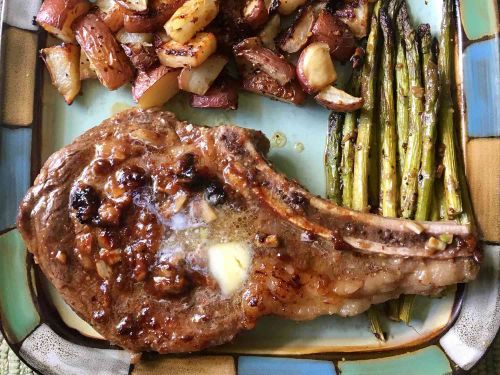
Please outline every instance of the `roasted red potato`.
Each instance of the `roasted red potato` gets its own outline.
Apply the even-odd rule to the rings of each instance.
[[[125,10],[114,0],[97,0],[96,2],[97,8],[98,6],[97,13],[98,15],[113,33],[116,32],[122,28],[124,24]]]
[[[148,7],[148,0],[115,0],[119,5],[123,7],[127,10],[134,12],[143,12],[147,11]]]
[[[244,90],[270,97],[281,101],[298,105],[302,104],[306,100],[306,95],[298,83],[294,80],[284,85],[282,85],[276,80],[266,73],[262,71],[249,73],[243,76],[242,85]]]
[[[215,35],[211,33],[202,32],[197,34],[194,38],[190,40],[185,44],[181,44],[173,40],[166,42],[156,49],[160,61],[163,65],[176,68],[177,67],[183,67],[187,66],[192,67],[196,67],[200,65],[211,55],[216,51],[217,45],[217,41]]]
[[[362,38],[367,35],[369,20],[369,11],[368,0],[347,0],[343,2],[343,6],[336,10],[334,14],[336,16],[347,25],[353,34],[357,38]]]
[[[311,5],[312,8],[315,16],[316,17],[318,16],[320,11],[322,10],[326,10],[329,6],[329,2],[327,1],[319,1],[321,2],[316,2],[312,4]]]
[[[297,64],[297,77],[302,87],[307,93],[312,94],[321,90],[335,81],[337,77],[335,69],[330,54],[328,44],[321,42],[316,42],[309,45],[302,51]]]
[[[247,38],[235,46],[233,48],[237,60],[241,66],[245,66],[245,69],[254,68],[250,70],[260,70],[268,74],[273,78],[278,81],[279,84],[284,85],[292,80],[295,76],[295,69],[284,57],[279,55],[273,51],[263,46],[259,38],[255,37],[251,38]]]
[[[363,105],[363,99],[349,95],[348,93],[333,86],[328,86],[317,94],[315,97],[315,100],[322,105],[329,109],[340,112],[351,112],[361,108]]]
[[[236,110],[238,107],[238,86],[236,81],[229,77],[221,77],[214,82],[214,83],[204,95],[190,94],[190,105],[195,108],[206,108],[227,109]]]
[[[102,84],[110,90],[116,89],[128,82],[133,78],[134,72],[129,60],[109,29],[103,21],[96,14],[88,14],[76,21],[73,27],[75,33],[76,39],[94,67],[97,77]]]
[[[153,39],[154,37],[152,33],[130,33],[123,29],[122,29],[117,33],[116,33],[115,37],[118,42],[122,44],[137,43],[147,43],[151,44],[153,43]]]
[[[133,66],[137,69],[141,71],[147,71],[156,66],[160,64],[157,54],[153,45],[146,43],[130,43],[121,45],[125,53],[129,58]]]
[[[153,40],[153,44],[155,48],[158,48],[159,47],[163,44],[171,40],[171,39],[168,35],[164,30],[160,30],[160,31],[154,33]]]
[[[356,47],[355,39],[354,36],[346,24],[325,10],[321,10],[312,28],[312,35],[310,40],[314,42],[324,42],[329,45],[331,54],[334,59],[344,62],[348,61],[354,52]]]
[[[256,29],[263,25],[269,18],[269,14],[267,6],[265,0],[246,0],[243,10],[243,17],[244,21],[254,29]]]
[[[353,69],[357,70],[361,68],[363,63],[365,54],[365,50],[361,47],[357,47],[355,50],[354,54],[351,56],[350,60]]]
[[[129,58],[134,67],[139,70],[146,71],[159,64],[159,60],[154,47],[153,44],[154,37],[152,33],[130,33],[122,29],[114,36],[120,43],[125,53]]]
[[[153,0],[149,6],[147,12],[143,13],[127,13],[124,17],[124,29],[129,32],[138,33],[155,32],[165,24],[172,16],[175,12],[186,0]]]
[[[148,108],[156,106],[161,106],[174,96],[176,95],[179,90],[178,83],[178,76],[181,70],[162,66],[160,66],[147,72],[139,72],[133,84],[132,91],[133,96],[141,108]]]
[[[307,0],[279,0],[278,12],[281,14],[285,15],[289,15],[291,14],[297,9],[301,6],[305,4]]]
[[[221,55],[212,55],[204,63],[199,66],[194,68],[188,67],[183,68],[179,76],[179,89],[199,95],[205,95],[205,94],[212,84],[217,78],[228,61],[228,59]]]
[[[295,21],[288,29],[284,30],[278,38],[277,43],[278,47],[283,51],[289,53],[295,53],[301,50],[307,43],[311,33],[315,20],[314,10],[313,10],[312,6],[307,6],[299,10]]]
[[[92,65],[89,60],[84,51],[80,51],[80,66],[79,68],[80,80],[93,79],[97,78],[94,67]]]
[[[188,0],[179,7],[165,25],[165,29],[167,33],[172,39],[181,44],[184,44],[194,37],[196,33],[206,27],[215,18],[219,11],[219,4],[218,0]]]
[[[64,98],[67,104],[71,104],[80,91],[81,84],[79,68],[80,62],[80,50],[76,44],[64,43],[60,45],[46,48],[41,50],[41,55],[49,71],[52,82],[59,92]]]
[[[71,42],[75,41],[74,33],[71,27],[75,19],[76,19],[89,11],[90,7],[90,3],[86,0],[44,0],[36,17],[36,22],[48,32],[54,35],[65,42]]]
[[[279,33],[280,29],[281,20],[279,14],[274,14],[269,20],[259,33],[259,37],[261,40],[264,46],[272,50],[276,50],[275,39]]]

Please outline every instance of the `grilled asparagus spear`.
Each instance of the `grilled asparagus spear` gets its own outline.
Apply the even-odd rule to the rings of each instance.
[[[402,40],[397,42],[396,59],[396,115],[399,159],[398,168],[400,180],[403,172],[403,166],[406,154],[406,149],[408,138],[409,116],[409,86],[408,69],[406,59],[406,55]]]
[[[404,322],[408,325],[411,319],[411,313],[413,305],[415,299],[415,295],[404,295],[400,300],[399,315],[399,319]]]
[[[444,0],[443,5],[443,11],[441,29],[441,34],[439,40],[439,49],[438,68],[441,92],[441,107],[439,115],[440,135],[440,139],[444,147],[443,163],[445,168],[444,171],[444,184],[447,213],[450,218],[454,218],[462,212],[462,199],[460,193],[460,186],[458,173],[457,152],[455,141],[453,118],[453,104],[451,96],[451,48],[450,44],[451,32],[451,13],[452,11],[451,0]]]
[[[341,150],[342,130],[344,123],[344,114],[335,112],[332,112],[329,117],[328,132],[325,157],[326,177],[327,184],[326,193],[328,199],[337,204],[341,203],[342,196],[341,191],[341,177],[340,168]]]
[[[381,211],[383,216],[393,217],[397,216],[398,199],[397,190],[397,172],[396,170],[397,148],[394,97],[393,89],[394,81],[394,35],[392,22],[384,6],[380,11],[380,23],[384,41],[384,53],[382,57],[379,80],[380,90],[380,130],[382,134],[381,151],[381,174],[380,183]]]
[[[370,323],[370,329],[376,338],[381,341],[384,342],[387,340],[386,335],[381,326],[380,321],[379,313],[377,309],[377,307],[373,306],[367,311],[368,318]]]
[[[377,69],[377,47],[379,35],[379,13],[381,0],[378,0],[374,7],[373,13],[371,19],[370,32],[368,37],[365,60],[361,75],[361,86],[360,90],[364,103],[360,111],[360,115],[358,129],[355,152],[352,209],[359,211],[368,211],[368,176],[370,165],[369,161],[370,149],[373,139],[372,131],[374,116],[375,92],[375,73]]]
[[[348,208],[352,208],[353,184],[354,158],[354,153],[356,138],[357,112],[349,112],[345,114],[344,126],[342,133],[342,148],[341,167],[342,189],[342,205]],[[358,70],[354,70],[351,80],[351,92],[353,96],[359,96],[360,76],[359,78],[360,73]]]
[[[415,215],[415,220],[428,220],[430,216],[432,200],[435,169],[435,142],[437,130],[437,117],[439,105],[439,87],[437,67],[434,61],[431,50],[432,38],[429,24],[424,24],[419,27],[419,31],[421,50],[423,63],[422,67],[425,86],[425,109],[423,117],[423,133],[422,154],[420,174],[418,189],[418,196],[417,207]]]
[[[409,85],[408,68],[406,60],[406,54],[404,44],[402,26],[398,21],[395,35],[396,55],[395,71],[396,73],[396,121],[397,127],[396,127],[398,143],[398,157],[397,161],[398,173],[398,182],[401,183],[401,179],[406,150],[408,135],[409,113]],[[401,0],[392,0],[389,5],[389,15],[395,22],[401,6]]]
[[[404,3],[397,18],[403,30],[406,49],[406,55],[408,68],[410,88],[409,97],[409,123],[408,142],[403,167],[402,175],[401,198],[401,209],[403,218],[412,218],[416,208],[417,198],[417,194],[418,176],[420,165],[422,149],[422,114],[424,109],[423,104],[423,91],[420,66],[420,61],[417,43],[414,30],[411,25],[407,7]]]

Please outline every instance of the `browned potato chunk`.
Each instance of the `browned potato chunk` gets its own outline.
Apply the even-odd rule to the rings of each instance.
[[[312,29],[311,41],[320,42],[324,42],[329,45],[331,54],[334,59],[344,62],[348,61],[356,49],[355,38],[345,23],[325,10],[321,10]]]
[[[290,53],[295,53],[299,51],[307,44],[315,19],[313,8],[309,6],[300,10],[294,23],[281,34],[277,42],[279,48],[284,51]]]
[[[369,11],[368,0],[349,0],[344,2],[343,6],[335,11],[335,16],[336,16],[347,25],[356,38],[362,38],[366,36],[368,28],[369,20]]]
[[[154,32],[163,27],[166,22],[170,19],[175,12],[186,0],[153,0],[150,5],[147,12],[143,13],[126,13],[124,19],[124,29],[129,32],[139,33]]]
[[[146,43],[129,43],[127,44],[122,44],[122,47],[125,53],[129,58],[133,66],[137,69],[141,71],[146,71],[160,64],[157,54],[153,45]]]
[[[123,27],[124,23],[125,12],[122,7],[117,4],[115,0],[97,0],[96,4],[98,8],[97,13],[98,15],[108,27],[112,32],[116,32]]]
[[[278,12],[281,14],[285,15],[289,15],[293,13],[298,8],[306,3],[306,0],[279,0]]]
[[[154,47],[157,48],[158,48],[165,43],[171,40],[171,39],[168,35],[164,30],[160,30],[160,31],[154,33],[153,42]]]
[[[217,45],[217,41],[214,34],[205,32],[202,32],[197,34],[194,38],[190,40],[185,44],[181,44],[173,40],[168,41],[157,48],[157,53],[161,63],[166,66],[173,67],[183,67],[187,66],[192,67],[196,67],[200,65],[211,55],[216,51]]]
[[[243,18],[247,24],[251,26],[253,29],[257,29],[265,23],[269,17],[269,13],[266,4],[264,0],[246,0],[243,10]]]
[[[194,68],[188,67],[183,68],[179,76],[179,89],[199,95],[204,95],[219,75],[224,67],[227,63],[228,59],[221,55],[213,55],[207,59],[204,63],[199,66]]]
[[[188,42],[199,31],[208,25],[216,16],[219,10],[219,5],[218,0],[188,0],[180,7],[179,7],[165,25],[165,29],[169,36],[175,41],[181,44]]]
[[[269,20],[260,32],[259,36],[264,46],[272,50],[276,49],[275,43],[275,39],[279,33],[280,29],[281,20],[279,14],[274,14]]]
[[[126,9],[130,11],[137,12],[143,12],[147,10],[148,8],[148,1],[146,0],[116,0],[117,3]]]
[[[247,74],[243,76],[242,86],[245,90],[273,98],[281,101],[298,105],[302,104],[306,100],[306,95],[301,89],[299,84],[294,80],[284,85],[282,85],[265,72],[260,71]]]
[[[344,91],[337,88],[333,86],[328,86],[317,94],[315,97],[316,101],[324,106],[329,109],[340,112],[351,112],[361,108],[363,105],[363,98],[354,97],[350,95]]]
[[[54,35],[65,42],[73,42],[75,39],[74,34],[71,27],[75,19],[88,12],[90,8],[90,3],[86,0],[44,0],[36,17],[36,22],[48,32]]]
[[[80,51],[80,80],[92,79],[96,79],[97,77],[95,70],[90,61],[86,55],[84,51]]]
[[[195,108],[205,108],[228,109],[235,110],[238,106],[238,95],[237,84],[231,77],[223,77],[217,80],[204,95],[191,94],[190,99],[190,105]]]
[[[51,78],[53,84],[64,98],[67,104],[71,104],[79,92],[81,87],[79,67],[80,59],[80,52],[79,47],[73,44],[64,43],[60,45],[46,48],[41,50],[41,55],[49,71]]]
[[[279,84],[284,85],[290,81],[295,77],[295,69],[284,57],[279,55],[273,51],[263,46],[259,38],[255,37],[251,38],[247,38],[232,48],[240,65],[245,65],[247,70],[260,70],[270,75],[273,79],[277,80]]]
[[[301,85],[305,91],[311,94],[321,90],[335,81],[337,77],[335,69],[330,54],[328,44],[320,42],[316,42],[309,45],[302,51],[297,64],[297,76]]]
[[[84,17],[79,19],[74,26],[75,36],[82,49],[86,54],[94,68],[100,82],[109,90],[113,90],[118,88],[132,79],[134,72],[127,57],[104,22],[94,14],[88,14]]]
[[[139,72],[133,84],[132,91],[133,96],[141,108],[148,108],[162,105],[176,95],[179,90],[178,83],[178,76],[180,72],[180,69],[175,69],[163,66],[160,66],[147,72]]]

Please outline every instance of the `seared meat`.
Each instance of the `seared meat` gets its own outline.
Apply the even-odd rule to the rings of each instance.
[[[20,207],[17,226],[39,266],[75,311],[105,337],[114,343],[133,351],[184,352],[198,350],[230,341],[241,330],[253,328],[260,315],[273,314],[296,320],[310,319],[323,314],[355,315],[364,311],[372,304],[398,297],[402,293],[435,294],[447,285],[472,280],[479,269],[476,240],[468,227],[449,223],[415,223],[350,211],[313,196],[296,183],[275,172],[264,158],[270,144],[262,133],[233,126],[200,127],[178,121],[171,113],[153,109],[144,111],[134,109],[119,114],[90,130],[48,159]],[[227,253],[227,242],[248,250],[248,265],[239,285],[229,289],[220,282],[234,271],[229,267],[213,273],[210,255],[215,246],[219,255]],[[245,270],[245,257],[237,263]]]

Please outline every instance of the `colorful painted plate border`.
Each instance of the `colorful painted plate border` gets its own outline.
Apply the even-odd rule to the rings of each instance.
[[[137,365],[131,365],[131,354],[105,343],[72,334],[56,314],[46,312],[50,309],[38,295],[43,292],[39,276],[33,269],[33,263],[14,227],[14,220],[18,203],[40,166],[41,108],[42,69],[36,52],[45,41],[45,35],[29,22],[41,3],[37,0],[16,3],[12,0],[2,2],[1,65],[4,70],[0,80],[0,98],[2,121],[0,128],[0,185],[4,198],[0,202],[0,329],[12,349],[35,371],[46,374],[129,374],[157,373],[176,374],[188,370],[194,373],[201,371],[207,374],[337,374],[400,374],[403,370],[409,374],[435,374],[460,373],[474,366],[494,339],[500,323],[500,292],[498,280],[500,264],[500,241],[498,216],[500,207],[497,183],[500,169],[500,69],[498,3],[493,1],[456,0],[458,27],[458,74],[460,114],[467,146],[464,154],[475,207],[484,238],[485,261],[478,279],[467,286],[451,320],[439,337],[418,346],[385,352],[318,354],[298,358],[200,354],[193,356],[151,356]],[[488,155],[488,169],[481,174],[485,161],[476,155]],[[48,315],[54,316],[53,320],[45,320]]]

